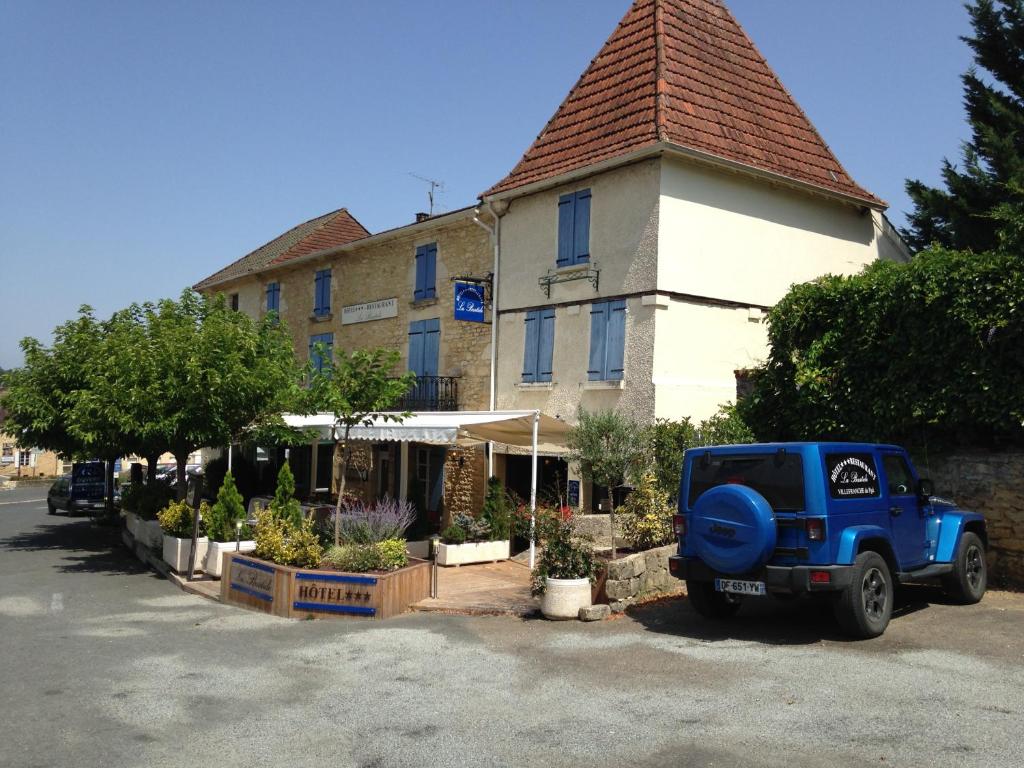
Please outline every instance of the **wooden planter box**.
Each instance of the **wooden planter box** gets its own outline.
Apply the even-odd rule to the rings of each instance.
[[[221,601],[288,618],[333,617],[354,617],[385,619],[408,611],[410,605],[428,597],[430,590],[430,562],[412,559],[407,567],[385,574],[361,574],[284,566],[262,560],[243,553],[224,552],[222,564]]]
[[[440,544],[438,551],[438,564],[442,566],[454,566],[477,563],[492,562],[509,559],[510,555],[510,542],[506,540],[483,542],[474,542],[459,544]]]

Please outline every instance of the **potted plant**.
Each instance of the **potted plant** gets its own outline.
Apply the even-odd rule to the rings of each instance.
[[[171,503],[157,515],[163,532],[163,559],[175,572],[182,573],[188,570],[194,521],[194,510],[184,501]],[[203,533],[206,519],[210,516],[210,506],[204,501],[200,507],[200,535],[196,543],[196,568],[201,571],[208,546],[208,539]]]
[[[157,519],[158,512],[163,509],[174,497],[174,490],[164,482],[156,481],[152,483],[139,483],[128,486],[122,495],[122,507],[125,511],[126,528],[135,540],[148,547],[157,548],[162,546],[163,532]]]
[[[240,535],[242,540],[237,542],[237,551],[248,552],[255,550],[256,544],[254,540],[249,539],[250,533],[249,527],[245,523],[245,511],[242,498],[235,485],[232,474],[226,473],[215,503],[210,508],[205,520],[205,524],[208,541],[206,557],[203,568],[209,576],[220,578],[224,552],[236,550],[236,542]],[[241,532],[236,527],[242,522]]]
[[[538,509],[535,517],[537,536],[543,547],[533,578],[533,594],[541,596],[541,612],[546,618],[563,620],[578,618],[580,609],[591,605],[591,586],[596,574],[596,564],[591,543],[585,539],[575,535],[571,519],[565,521],[559,511]]]

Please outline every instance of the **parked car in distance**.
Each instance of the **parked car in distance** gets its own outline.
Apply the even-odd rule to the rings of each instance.
[[[767,595],[820,595],[832,600],[840,626],[853,637],[868,638],[882,634],[890,621],[897,583],[938,580],[954,600],[967,604],[981,601],[987,586],[986,559],[987,535],[984,517],[934,497],[930,481],[920,478],[906,450],[893,445],[850,443],[774,443],[687,449],[683,463],[677,514],[672,518],[679,552],[669,560],[671,573],[686,581],[690,601],[697,612],[708,619],[733,616],[744,599]]]
[[[48,514],[56,514],[56,510],[63,510],[70,514],[99,512],[105,510],[105,462],[77,462],[72,465],[72,473],[59,478],[51,487],[47,495]]]

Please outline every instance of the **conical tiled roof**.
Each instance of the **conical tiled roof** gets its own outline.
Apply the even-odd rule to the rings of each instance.
[[[857,199],[874,206],[885,204],[853,181],[730,12],[718,0],[636,0],[530,148],[508,176],[483,194],[492,195],[544,180],[661,143],[675,145],[704,156],[738,164]]]

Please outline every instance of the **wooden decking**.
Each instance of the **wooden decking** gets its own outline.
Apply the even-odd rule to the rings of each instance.
[[[439,568],[438,581],[438,595],[436,599],[428,598],[412,605],[413,611],[432,611],[476,615],[500,615],[525,616],[535,614],[539,608],[539,600],[530,594],[530,571],[526,566],[514,561],[504,561],[498,563]]]

